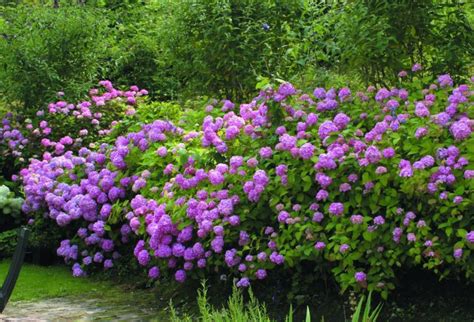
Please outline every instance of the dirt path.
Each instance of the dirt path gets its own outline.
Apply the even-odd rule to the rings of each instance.
[[[120,303],[113,303],[109,304],[102,299],[74,298],[57,298],[53,299],[49,299],[36,302],[12,302],[8,304],[3,314],[0,314],[0,321],[95,321],[99,320],[108,321],[148,321],[152,320],[163,321],[163,317],[158,317],[157,312],[152,309],[145,307],[140,307],[134,304]]]

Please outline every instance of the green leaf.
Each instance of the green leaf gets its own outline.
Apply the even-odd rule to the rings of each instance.
[[[446,228],[446,232],[445,230],[447,236],[449,237],[451,236],[453,232],[453,228],[451,227]]]
[[[305,321],[307,322],[311,322],[311,316],[310,311],[308,305],[306,308],[306,317]]]
[[[366,231],[364,231],[363,236],[364,240],[368,241],[372,241],[374,239],[375,235],[376,234]]]
[[[458,229],[456,233],[457,236],[461,238],[465,238],[467,234],[467,231],[464,229]]]

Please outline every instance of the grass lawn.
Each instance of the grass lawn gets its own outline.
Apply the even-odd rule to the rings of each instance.
[[[114,309],[114,303],[121,306],[125,303],[134,307],[152,308],[157,321],[164,321],[169,319],[168,305],[171,298],[178,311],[183,313],[197,314],[196,290],[200,288],[199,283],[191,281],[184,286],[165,280],[152,290],[135,289],[123,284],[104,280],[96,277],[86,278],[74,278],[71,274],[70,269],[65,266],[38,266],[30,264],[24,264],[10,301],[38,301],[49,298],[73,297],[97,299],[99,305],[105,305]],[[474,315],[474,297],[470,296],[472,288],[459,282],[452,281],[446,282],[438,282],[434,277],[426,276],[424,278],[419,275],[412,276],[410,280],[414,282],[400,288],[389,301],[385,302],[381,320],[397,321],[401,320],[412,321],[473,321]],[[310,307],[315,309],[315,313],[327,317],[332,317],[337,320],[343,307],[342,298],[330,296],[321,302],[310,303]],[[288,308],[283,298],[274,303],[269,296],[277,290],[267,285],[264,289],[256,289],[259,300],[267,299],[267,309],[275,316],[282,317],[288,313]],[[228,288],[224,288],[221,281],[214,281],[209,283],[209,300],[214,307],[219,307],[226,302],[228,294]],[[0,261],[0,283],[2,283],[9,269],[10,261]],[[305,314],[305,305],[300,313]]]
[[[62,266],[54,266],[44,267],[24,263],[19,277],[10,301],[19,301],[38,300],[47,298],[68,296],[83,295],[86,293],[107,294],[115,294],[121,289],[113,285],[109,282],[86,278],[76,278],[72,276],[69,268]],[[10,263],[9,261],[2,261],[0,264],[0,283],[3,283],[8,271]]]

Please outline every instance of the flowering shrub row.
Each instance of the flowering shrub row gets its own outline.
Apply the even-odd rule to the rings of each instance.
[[[400,88],[380,89],[369,87],[366,92],[352,93],[347,87],[338,90],[318,88],[311,94],[303,94],[288,83],[281,84],[277,90],[267,88],[249,103],[238,106],[229,101],[207,105],[199,127],[157,120],[129,133],[118,136],[113,144],[103,144],[95,149],[83,147],[76,153],[68,151],[57,156],[46,154],[21,171],[26,199],[22,209],[33,216],[47,216],[70,233],[71,238],[63,241],[57,253],[73,266],[73,275],[82,276],[95,264],[109,269],[119,257],[123,244],[134,242],[134,255],[152,279],[172,273],[179,283],[201,270],[230,272],[239,278],[237,285],[245,288],[253,279],[265,279],[269,271],[279,266],[290,268],[310,261],[323,272],[331,272],[342,288],[377,290],[386,296],[393,287],[397,267],[419,266],[443,275],[460,272],[471,278],[474,272],[474,244],[473,195],[474,187],[473,84],[455,87],[449,75],[443,75],[425,90],[415,75],[412,82],[402,81]]]
[[[101,89],[96,88],[89,90],[89,98],[75,105],[62,100],[49,104],[47,109],[37,111],[34,119],[25,119],[10,112],[3,118],[0,130],[0,154],[4,159],[13,158],[18,166],[26,166],[31,158],[42,158],[44,152],[54,155],[61,155],[68,151],[75,151],[84,146],[93,146],[100,138],[109,134],[110,128],[117,124],[123,114],[129,115],[135,113],[134,107],[139,97],[149,94],[146,90],[140,90],[134,85],[127,91],[116,90],[109,81],[100,81]],[[60,99],[64,96],[63,92],[56,93]]]

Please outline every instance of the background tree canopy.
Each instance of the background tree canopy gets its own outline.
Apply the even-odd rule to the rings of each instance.
[[[50,100],[55,91],[63,90],[71,97],[79,97],[90,84],[102,78],[109,78],[119,84],[136,84],[150,90],[152,97],[162,99],[175,99],[205,94],[237,98],[248,97],[253,90],[258,79],[286,79],[305,86],[356,83],[386,85],[397,81],[397,74],[403,66],[421,63],[424,72],[435,75],[448,72],[457,80],[468,74],[474,60],[473,4],[465,1],[432,0],[410,1],[340,1],[280,0],[276,1],[234,0],[188,1],[180,0],[142,1],[90,0],[84,1],[57,1],[59,8],[53,8],[55,1],[3,1],[3,8],[0,18],[0,88],[4,95],[27,109],[34,109]]]

